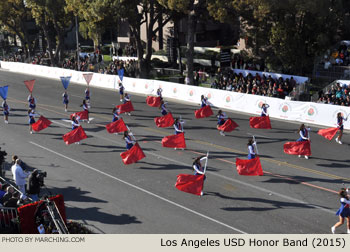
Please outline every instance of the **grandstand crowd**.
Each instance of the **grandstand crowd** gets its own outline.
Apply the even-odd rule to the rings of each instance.
[[[319,92],[319,96],[317,102],[318,103],[331,104],[343,106],[350,106],[350,86],[346,85],[341,85],[340,83],[336,83],[326,92],[321,91]]]

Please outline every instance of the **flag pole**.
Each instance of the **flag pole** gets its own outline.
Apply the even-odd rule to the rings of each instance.
[[[136,143],[138,141],[136,139],[129,127],[126,125],[127,128],[130,133],[130,134]]]
[[[203,174],[205,174],[207,166],[208,161],[209,151],[207,151],[206,160],[203,172],[205,173]]]
[[[256,140],[255,141],[255,137],[253,134],[253,145],[255,146],[256,150],[256,154],[259,154]]]

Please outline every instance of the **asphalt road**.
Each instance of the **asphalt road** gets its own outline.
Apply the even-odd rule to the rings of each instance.
[[[125,151],[125,144],[120,135],[109,134],[103,126],[112,121],[112,108],[119,103],[119,94],[115,91],[91,88],[91,124],[81,123],[88,136],[80,145],[73,144],[68,146],[62,141],[62,135],[70,131],[71,125],[68,119],[71,113],[79,111],[84,95],[85,86],[71,83],[67,90],[70,96],[69,111],[65,113],[62,101],[63,86],[59,81],[8,72],[0,70],[0,86],[9,85],[8,105],[12,108],[8,125],[0,119],[0,145],[8,153],[7,162],[12,154],[16,154],[30,166],[48,172],[45,184],[50,192],[64,194],[68,218],[83,222],[96,233],[124,233],[137,234],[160,233],[286,233],[330,233],[330,228],[338,219],[335,213],[339,206],[338,190],[345,184],[350,183],[349,172],[349,136],[345,133],[342,145],[327,140],[316,134],[318,127],[312,127],[312,157],[308,160],[283,153],[283,143],[297,139],[299,125],[272,119],[272,130],[258,130],[249,128],[249,115],[230,112],[226,114],[239,124],[239,128],[223,137],[216,128],[216,118],[194,119],[194,111],[198,107],[169,100],[168,106],[175,116],[183,116],[187,150],[175,150],[162,147],[160,142],[163,136],[174,134],[173,128],[164,129],[155,127],[153,118],[160,115],[160,110],[146,105],[144,96],[131,95],[135,110],[131,116],[123,115],[124,120],[134,133],[146,155],[141,162],[126,166],[122,162],[119,154]],[[179,191],[175,188],[176,176],[181,173],[194,174],[191,166],[193,158],[210,151],[204,197],[200,197]],[[234,164],[237,157],[247,158],[247,142],[251,134],[256,135],[264,176],[254,177],[238,175]],[[37,100],[37,112],[54,122],[50,127],[38,133],[29,134],[26,99],[29,93],[22,81],[36,78],[33,94]],[[344,225],[338,232],[347,232]],[[6,172],[8,179],[11,174]]]

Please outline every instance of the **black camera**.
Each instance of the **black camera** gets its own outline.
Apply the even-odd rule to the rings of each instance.
[[[41,171],[42,170],[37,170],[37,174],[36,176],[38,180],[40,186],[44,186],[44,178],[47,177],[47,172]]]

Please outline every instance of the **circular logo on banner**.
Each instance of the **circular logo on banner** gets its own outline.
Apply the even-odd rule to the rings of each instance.
[[[211,99],[212,97],[211,93],[208,93],[207,96],[208,99]]]
[[[70,77],[72,77],[72,73],[70,73]]]
[[[283,113],[287,113],[287,112],[291,111],[291,108],[289,104],[288,103],[284,103],[280,105],[280,109]]]
[[[48,70],[48,73],[50,73],[50,70]]]
[[[136,83],[134,81],[132,84],[133,87],[136,87]]]
[[[146,82],[145,87],[145,89],[148,89],[148,84]]]
[[[225,103],[230,103],[232,99],[231,96],[226,96],[225,101],[227,102]]]
[[[99,79],[100,83],[101,81],[101,76]]]
[[[307,115],[311,117],[314,116],[316,116],[318,112],[317,108],[316,107],[311,105],[308,109],[307,111]]]
[[[193,96],[194,95],[194,91],[192,90],[189,91],[189,96]]]
[[[177,88],[176,87],[173,89],[173,93],[177,93]]]
[[[162,89],[162,85],[159,85],[159,88]]]
[[[264,100],[259,100],[256,102],[256,106],[259,106],[257,107],[262,108],[262,105],[266,103],[266,101]]]

